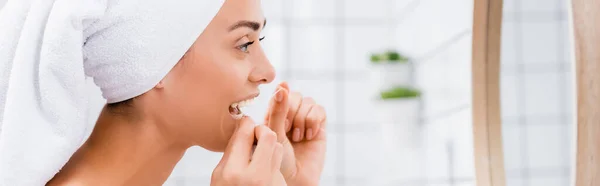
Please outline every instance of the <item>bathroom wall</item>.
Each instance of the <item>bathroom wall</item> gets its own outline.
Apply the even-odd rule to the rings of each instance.
[[[502,35],[502,49],[501,94],[505,164],[507,182],[507,186],[569,186],[571,177],[570,170],[573,166],[572,160],[574,137],[573,133],[574,113],[573,61],[571,49],[573,44],[569,37],[568,18],[569,0],[504,0],[505,5]]]

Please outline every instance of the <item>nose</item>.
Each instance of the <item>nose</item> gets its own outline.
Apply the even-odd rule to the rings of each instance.
[[[260,84],[265,84],[269,83],[273,81],[275,77],[275,69],[267,58],[262,49],[263,48],[260,48],[258,54],[259,55],[254,56],[254,58],[252,62],[254,65],[254,67],[252,71],[249,76],[249,81]]]

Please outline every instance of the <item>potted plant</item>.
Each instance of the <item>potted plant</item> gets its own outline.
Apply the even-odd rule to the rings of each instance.
[[[418,119],[419,104],[420,100],[421,92],[414,88],[406,86],[396,86],[380,92],[379,96],[378,113],[382,116],[380,122],[392,122],[407,121],[406,118]]]
[[[392,174],[400,172],[415,173],[416,170],[406,170],[404,165],[411,164],[415,157],[414,152],[419,152],[416,149],[420,147],[421,141],[420,113],[421,109],[420,105],[421,91],[415,88],[408,86],[395,86],[381,91],[377,97],[376,108],[377,118],[381,124],[381,144],[384,151],[382,157],[387,164],[382,167],[387,177],[398,177]]]
[[[382,128],[385,140],[384,141],[390,142],[399,147],[409,147],[414,146],[417,141],[420,116],[420,109],[421,111],[420,102],[421,92],[415,88],[407,86],[396,86],[380,92],[380,94],[376,106],[379,123],[384,123]]]
[[[372,54],[370,58],[372,65],[373,71],[372,75],[377,86],[379,91],[381,91],[394,86],[404,86],[412,84],[412,69],[410,61],[408,58],[393,50],[387,50],[389,51],[379,54]]]

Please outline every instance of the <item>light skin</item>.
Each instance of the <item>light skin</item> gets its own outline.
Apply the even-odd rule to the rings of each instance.
[[[323,107],[315,103],[313,99],[309,97],[302,97],[301,93],[295,92],[289,93],[289,88],[288,84],[284,82],[278,86],[277,93],[283,93],[281,97],[281,101],[271,101],[269,112],[266,117],[266,123],[277,135],[278,142],[282,144],[283,148],[283,161],[281,167],[281,172],[285,179],[288,185],[307,186],[311,186],[318,185],[324,164],[326,148],[326,115]],[[308,129],[314,131],[309,133],[310,139],[299,139],[296,132],[302,127],[306,131]]]
[[[260,42],[260,34],[266,22],[261,10],[259,0],[227,0],[215,17],[176,66],[151,90],[135,98],[127,105],[114,108],[105,106],[90,137],[48,185],[161,185],[167,179],[174,167],[189,147],[197,145],[211,151],[226,152],[213,173],[211,185],[230,185],[234,183],[255,183],[259,185],[317,185],[323,165],[325,149],[325,113],[321,106],[297,93],[290,93],[289,86],[284,83],[279,86],[264,122],[266,126],[256,127],[248,117],[238,121],[230,115],[229,106],[233,103],[257,96],[260,85],[272,82],[275,77],[274,69],[264,54]],[[256,138],[258,144],[254,154],[250,155],[250,147]]]

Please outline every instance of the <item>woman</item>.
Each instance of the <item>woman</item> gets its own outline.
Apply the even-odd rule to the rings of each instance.
[[[259,0],[226,0],[193,42],[177,63],[148,90],[137,94],[112,94],[111,89],[117,89],[117,93],[137,83],[123,84],[117,88],[102,84],[107,72],[130,73],[119,64],[109,64],[93,61],[98,56],[102,56],[101,61],[118,56],[123,48],[105,44],[118,34],[110,34],[113,25],[130,24],[118,18],[110,21],[102,21],[110,18],[112,11],[118,11],[123,7],[139,7],[126,5],[131,1],[108,1],[108,8],[99,20],[88,24],[83,33],[90,38],[84,42],[85,74],[93,76],[109,103],[103,109],[91,135],[47,185],[162,185],[187,148],[197,145],[212,151],[225,152],[221,161],[214,171],[211,185],[317,185],[323,166],[325,147],[325,114],[323,108],[309,98],[304,98],[298,93],[290,93],[288,85],[284,83],[279,86],[264,121],[265,125],[254,127],[254,123],[250,118],[244,117],[240,107],[258,95],[258,85],[272,82],[275,75],[260,46],[260,33],[266,23],[261,11]],[[170,9],[171,4],[196,0],[185,0],[176,2],[140,1],[150,11],[164,11],[165,15],[152,15],[166,24],[181,18],[170,20],[161,16],[185,15],[178,9]],[[125,32],[144,33],[162,29],[151,25],[145,29],[133,27]],[[7,114],[14,110],[6,109],[4,126],[20,119]],[[145,54],[158,58],[170,54],[168,50]],[[141,51],[155,45],[136,45],[125,43]],[[139,81],[147,82],[146,76],[124,76]],[[11,89],[10,84],[6,107],[11,107]],[[186,43],[172,42],[174,48],[182,48]],[[103,69],[117,66],[126,72]],[[251,154],[252,144],[257,140],[256,150]],[[140,41],[156,39],[152,37],[140,37]],[[108,79],[115,82],[106,84],[119,84],[122,80]],[[133,11],[132,15],[147,13],[143,11]],[[194,11],[190,11],[190,20],[194,20]],[[95,30],[92,34],[85,34],[86,30]],[[131,67],[146,68],[134,63]],[[51,6],[61,6],[58,0]],[[189,8],[183,3],[178,8]],[[173,34],[173,40],[177,40],[179,36]],[[11,77],[11,83],[19,79]],[[125,57],[138,54],[127,53]],[[176,24],[184,28],[185,24]],[[114,42],[119,44],[118,37]],[[203,7],[197,7],[201,12]]]

